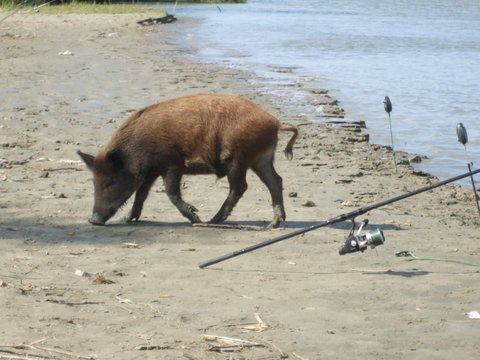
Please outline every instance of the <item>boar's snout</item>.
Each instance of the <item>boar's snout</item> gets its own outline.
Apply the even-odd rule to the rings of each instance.
[[[107,219],[106,219],[98,213],[96,212],[94,212],[90,218],[87,220],[93,225],[104,225]]]

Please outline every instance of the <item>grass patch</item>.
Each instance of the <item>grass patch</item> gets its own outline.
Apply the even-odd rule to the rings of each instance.
[[[73,2],[56,5],[46,5],[38,9],[38,13],[51,14],[93,14],[97,13],[108,14],[118,14],[141,13],[153,13],[159,16],[165,15],[165,11],[159,6],[156,7],[151,4],[128,4],[124,3],[110,4],[99,4],[71,1]],[[16,5],[8,1],[0,1],[0,10],[10,10],[14,9]],[[22,6],[22,10],[35,10],[35,5],[28,5],[26,6]]]
[[[246,0],[178,0],[178,3],[245,3],[248,1]],[[175,3],[175,0],[156,0],[157,2],[164,3]]]
[[[45,6],[39,9],[39,13],[56,14],[68,13],[73,14],[90,14],[94,13],[113,14],[142,13],[156,13],[160,16],[165,14],[165,11],[159,7],[153,7],[148,5],[136,4],[96,4],[80,2],[72,2],[72,3],[50,6]]]
[[[42,6],[37,12],[51,14],[90,14],[94,13],[113,14],[142,13],[154,13],[160,16],[165,15],[165,11],[159,7],[152,6],[152,2],[148,3],[137,2],[136,4],[126,3],[96,3],[84,1],[71,0],[63,0],[66,2],[59,4]],[[49,0],[0,0],[0,11],[9,11],[14,9],[18,6],[25,10],[32,10],[48,1]],[[248,0],[178,0],[178,3],[246,3]],[[154,2],[161,3],[175,3],[175,0],[154,0]]]

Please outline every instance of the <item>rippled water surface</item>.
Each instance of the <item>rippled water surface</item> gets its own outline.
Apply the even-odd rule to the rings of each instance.
[[[348,118],[366,120],[373,143],[389,143],[388,121],[381,102],[386,94],[393,102],[392,117],[396,148],[410,152],[424,154],[431,158],[420,165],[423,169],[433,173],[442,179],[465,171],[467,161],[473,161],[476,167],[480,167],[480,123],[478,111],[480,102],[480,1],[416,0],[365,0],[323,1],[251,0],[247,4],[225,5],[197,5],[167,6],[167,10],[181,17],[192,17],[200,20],[195,27],[185,26],[184,40],[202,60],[222,62],[282,81],[288,76],[290,80],[301,79],[310,85],[332,89],[346,111]],[[466,152],[456,139],[455,126],[462,121],[468,130],[470,140]],[[287,75],[274,72],[277,66],[294,68],[293,73]]]

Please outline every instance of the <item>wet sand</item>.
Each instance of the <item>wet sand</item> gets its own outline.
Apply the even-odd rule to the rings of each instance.
[[[369,213],[370,229],[382,228],[388,241],[376,249],[340,257],[337,252],[351,224],[347,222],[314,231],[200,271],[198,262],[241,248],[434,182],[434,178],[412,169],[409,154],[400,154],[399,174],[395,174],[389,148],[365,142],[366,129],[312,124],[307,117],[288,112],[288,98],[274,97],[250,74],[182,59],[181,50],[165,38],[166,27],[141,28],[134,23],[144,15],[42,15],[18,14],[0,24],[0,69],[2,76],[0,118],[0,316],[0,355],[4,358],[36,354],[61,359],[77,356],[105,359],[429,359],[477,359],[480,349],[477,336],[480,320],[470,320],[464,313],[480,309],[479,268],[459,263],[394,257],[398,250],[412,250],[418,256],[480,264],[479,223],[471,190],[449,185]],[[287,220],[281,229],[263,231],[191,227],[167,199],[159,180],[146,201],[141,222],[132,226],[120,223],[131,202],[105,227],[92,227],[87,221],[93,202],[92,176],[76,155],[77,149],[95,154],[126,115],[132,110],[163,99],[199,92],[223,92],[244,95],[283,120],[298,125],[301,133],[290,162],[281,153],[290,135],[280,135],[275,167],[283,178]],[[183,192],[185,199],[197,207],[202,220],[210,219],[228,194],[227,182],[210,176],[189,176],[184,179]],[[228,220],[236,225],[266,226],[273,216],[268,191],[252,173],[248,175],[249,188]],[[204,335],[224,336],[258,343],[220,349]],[[306,100],[316,104],[326,101],[321,90],[305,88]],[[32,348],[22,349],[13,345],[33,343]]]

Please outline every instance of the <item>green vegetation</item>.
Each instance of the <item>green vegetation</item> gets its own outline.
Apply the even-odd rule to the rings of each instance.
[[[128,0],[121,1],[109,0],[55,0],[49,5],[54,6],[61,6],[72,3],[77,4],[83,4],[96,5],[100,4],[115,5],[120,5],[125,4],[132,5],[140,3],[175,3],[175,0]],[[13,8],[19,5],[24,6],[38,6],[49,1],[47,0],[0,0],[0,8],[4,9]],[[247,2],[247,0],[178,0],[177,3],[243,3]]]
[[[245,3],[248,1],[246,0],[178,0],[178,3]],[[156,0],[157,2],[164,3],[175,3],[175,0]]]
[[[135,0],[129,1],[93,0],[55,0],[46,6],[42,6],[40,12],[45,13],[134,13],[141,13],[152,12],[165,13],[160,8],[151,6],[154,3],[175,3],[175,0],[149,0],[141,1]],[[48,2],[48,0],[0,0],[0,10],[11,10],[17,7],[31,8],[29,7],[39,6]],[[248,0],[178,0],[178,3],[244,3]]]
[[[114,3],[72,0],[73,1],[66,1],[59,4],[42,6],[38,10],[38,12],[55,14],[58,13],[75,13],[79,14],[100,13],[122,14],[123,13],[158,13],[160,16],[165,14],[164,10],[159,7],[152,6],[152,1],[147,4],[120,2]],[[39,6],[49,1],[47,0],[29,0],[20,2],[12,0],[0,0],[0,9],[7,10],[12,10],[18,6],[20,6],[25,9],[31,9],[32,7]]]
[[[164,10],[159,7],[153,7],[148,5],[138,4],[117,3],[115,4],[98,4],[72,1],[68,3],[52,6],[45,6],[39,9],[39,12],[53,14],[67,13],[74,14],[86,14],[99,13],[114,14],[137,13],[158,13],[160,17],[165,14]]]

